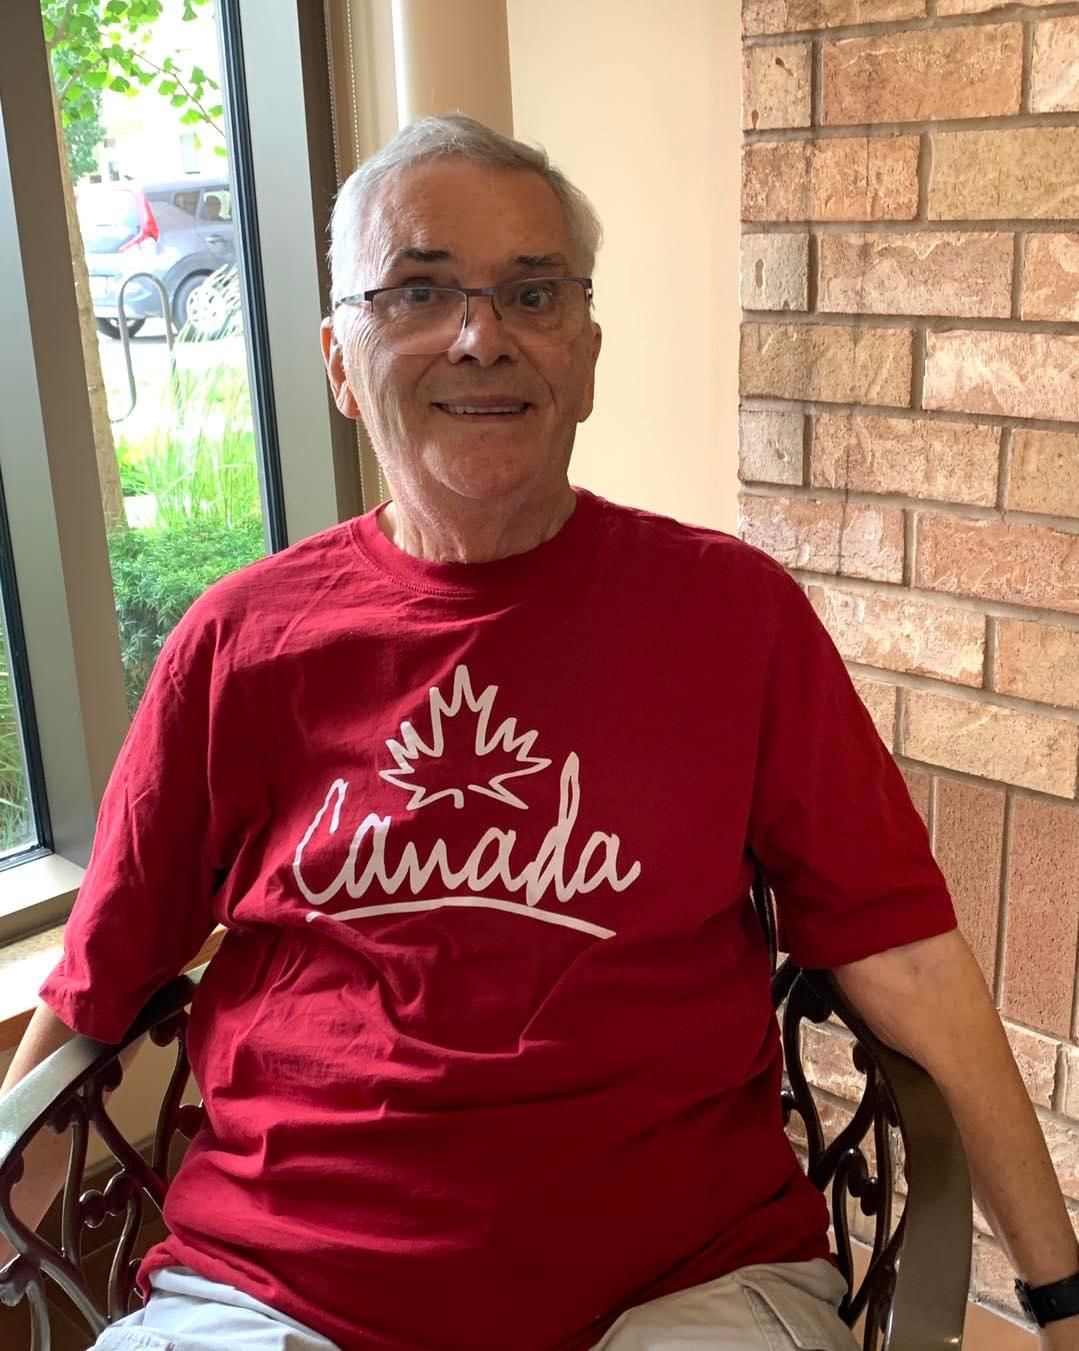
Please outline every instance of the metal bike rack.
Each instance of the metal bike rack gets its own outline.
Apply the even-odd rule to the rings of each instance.
[[[160,297],[170,364],[175,361],[175,332],[170,302],[165,286],[158,277],[145,271],[128,274],[121,285],[117,300],[118,321],[120,337],[127,374],[130,404],[122,415],[115,417],[110,416],[110,422],[114,424],[124,421],[134,410],[137,403],[137,393],[130,348],[130,336],[127,326],[125,304],[125,292],[131,282],[138,279],[148,279],[157,289]]]

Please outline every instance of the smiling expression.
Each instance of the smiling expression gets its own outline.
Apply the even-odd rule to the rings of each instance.
[[[478,501],[546,495],[565,482],[577,424],[590,415],[601,334],[590,319],[575,339],[559,341],[541,333],[524,338],[508,333],[486,297],[470,301],[469,322],[449,351],[433,356],[399,355],[382,343],[367,304],[344,305],[324,327],[323,344],[337,407],[347,416],[362,418],[395,495],[432,503],[453,496]],[[390,176],[378,186],[361,223],[360,275],[346,280],[349,291],[406,284],[481,286],[538,275],[580,275],[582,270],[560,201],[541,176],[526,170],[489,168],[458,157],[442,157]]]

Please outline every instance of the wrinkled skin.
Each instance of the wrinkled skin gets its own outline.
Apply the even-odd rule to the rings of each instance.
[[[379,517],[385,532],[405,551],[426,558],[478,561],[522,552],[551,537],[574,509],[568,467],[577,427],[592,411],[595,367],[601,344],[601,329],[589,318],[576,339],[561,342],[537,335],[521,341],[508,334],[485,297],[471,301],[468,324],[450,351],[434,356],[395,355],[380,341],[366,304],[346,305],[322,325],[323,350],[337,408],[348,417],[362,419],[391,488],[393,503]],[[359,275],[343,279],[348,292],[421,280],[443,285],[486,286],[518,277],[582,273],[561,204],[543,178],[529,171],[493,169],[450,156],[415,166],[382,182],[360,223]],[[438,407],[485,396],[529,404],[523,415],[468,417]],[[452,256],[439,262],[398,257],[402,249],[445,250]]]

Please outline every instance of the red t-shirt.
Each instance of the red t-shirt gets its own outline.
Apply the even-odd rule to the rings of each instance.
[[[485,564],[433,564],[404,555],[382,535],[372,512],[226,578],[197,602],[166,644],[107,791],[90,866],[43,997],[69,1026],[107,1042],[119,1038],[153,990],[177,972],[219,921],[227,932],[192,1005],[189,1050],[208,1114],[166,1199],[169,1237],[150,1252],[139,1275],[173,1263],[236,1286],[324,1333],[348,1351],[549,1351],[590,1347],[625,1307],[755,1263],[825,1255],[825,1202],[805,1179],[781,1128],[779,1045],[763,937],[747,900],[753,852],[776,885],[783,945],[806,967],[836,965],[953,928],[953,912],[921,822],[833,647],[796,584],[771,559],[728,536],[610,504],[582,490],[572,517],[552,540],[523,555]]]

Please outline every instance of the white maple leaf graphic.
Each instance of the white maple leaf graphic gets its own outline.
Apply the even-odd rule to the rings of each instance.
[[[399,740],[389,738],[386,743],[397,769],[380,771],[381,778],[411,793],[407,808],[415,809],[448,797],[458,809],[464,807],[465,795],[461,788],[450,788],[432,792],[416,781],[417,764],[423,764],[422,757],[437,758],[443,754],[445,747],[443,720],[455,718],[466,708],[476,715],[475,752],[479,758],[497,751],[513,755],[521,767],[495,775],[485,785],[467,784],[468,790],[524,810],[528,806],[506,786],[507,781],[540,772],[551,764],[550,759],[530,754],[538,734],[536,730],[518,733],[516,718],[507,718],[492,729],[494,704],[499,688],[490,684],[478,698],[474,693],[467,667],[462,664],[455,669],[451,698],[447,701],[437,687],[430,689],[431,740],[426,743],[410,722],[402,721]]]

